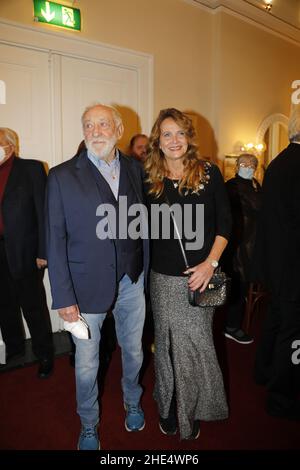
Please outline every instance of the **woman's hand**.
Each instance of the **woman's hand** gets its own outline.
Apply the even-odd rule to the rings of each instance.
[[[208,259],[194,267],[189,268],[184,274],[189,274],[189,278],[188,283],[191,290],[194,291],[200,288],[200,292],[203,292],[207,286],[215,270]]]

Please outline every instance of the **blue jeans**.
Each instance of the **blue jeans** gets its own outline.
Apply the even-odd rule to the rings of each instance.
[[[136,283],[132,283],[129,277],[125,275],[118,284],[118,290],[117,299],[113,311],[118,342],[122,352],[122,365],[123,371],[122,386],[124,402],[131,404],[138,404],[142,393],[142,389],[138,382],[140,369],[143,361],[142,336],[145,317],[144,278],[143,272]],[[95,314],[82,313],[90,327],[91,339],[86,340],[73,337],[76,347],[75,367],[76,383],[77,410],[83,426],[95,426],[99,421],[98,387],[97,378],[99,366],[99,347],[101,336],[101,328],[107,312]]]

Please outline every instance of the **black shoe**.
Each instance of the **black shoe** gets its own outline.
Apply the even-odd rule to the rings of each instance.
[[[176,400],[172,399],[168,417],[166,418],[159,417],[159,427],[162,433],[166,435],[175,435],[177,431],[177,427],[176,410],[175,401]]]
[[[177,423],[176,402],[176,395],[174,390],[173,393],[170,405],[168,416],[167,418],[163,418],[159,415],[159,427],[162,433],[166,435],[175,435],[177,431]]]
[[[41,360],[40,359],[40,363],[38,371],[38,378],[45,379],[49,377],[52,373],[53,372],[54,362],[52,358],[46,358]]]
[[[199,420],[195,420],[193,425],[193,429],[192,433],[190,437],[190,439],[194,439],[194,440],[198,438],[200,434],[200,422]]]
[[[292,421],[300,421],[300,402],[296,402],[292,405],[287,408],[281,407],[283,406],[275,405],[274,403],[270,403],[270,401],[267,401],[266,408],[266,412],[271,416],[279,418],[286,419]]]
[[[194,440],[198,439],[198,438],[200,434],[200,422],[199,420],[195,420],[193,424],[193,430],[191,434],[187,439],[190,440]]]
[[[238,329],[230,329],[226,328],[224,333],[225,337],[226,337],[235,341],[241,344],[249,344],[253,342],[254,341],[252,337],[247,334],[241,329],[237,328]]]
[[[159,427],[162,433],[166,435],[175,435],[177,431],[177,429],[176,420],[175,423],[173,421],[169,420],[169,417],[165,419],[160,416],[159,419]]]

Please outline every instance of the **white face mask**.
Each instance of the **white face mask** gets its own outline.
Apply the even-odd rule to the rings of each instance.
[[[246,179],[251,180],[253,177],[255,170],[253,168],[249,167],[240,167],[238,171],[238,175],[243,178]]]

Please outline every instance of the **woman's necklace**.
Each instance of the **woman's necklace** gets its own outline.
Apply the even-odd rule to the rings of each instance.
[[[173,185],[174,189],[178,188],[179,184],[180,184],[180,180],[178,179],[174,180],[176,179],[170,179]]]
[[[182,173],[180,176],[173,174],[170,172],[169,173],[169,178],[173,185],[174,189],[178,188],[178,187],[180,184],[182,177]]]

